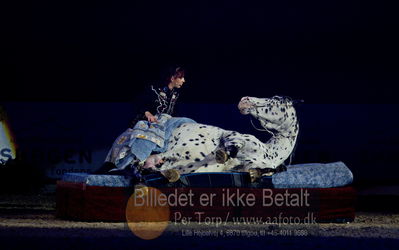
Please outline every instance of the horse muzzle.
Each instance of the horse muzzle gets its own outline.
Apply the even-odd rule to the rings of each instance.
[[[240,101],[238,105],[238,109],[240,110],[240,113],[245,115],[250,113],[250,111],[253,107],[254,106],[252,102],[250,101],[249,97],[243,97]]]

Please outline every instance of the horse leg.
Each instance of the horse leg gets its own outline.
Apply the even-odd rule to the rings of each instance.
[[[161,173],[169,182],[176,182],[180,177],[180,173],[176,170],[174,169],[160,170],[161,167],[164,162],[164,155],[162,154],[155,154],[149,156],[144,163],[142,167],[142,171],[153,171]]]
[[[215,157],[217,162],[220,163],[224,163],[230,158],[235,158],[237,155],[239,150],[244,147],[245,143],[245,142],[242,137],[242,135],[236,132],[230,131],[226,131],[222,136],[220,140],[221,148],[217,149],[215,153]]]
[[[251,183],[252,182],[258,181],[262,176],[271,176],[274,174],[286,171],[287,169],[285,165],[281,165],[274,169],[272,168],[252,168],[248,169],[251,179]]]
[[[223,164],[224,163],[230,158],[234,158],[237,156],[238,150],[239,150],[237,146],[233,145],[231,145],[224,148],[219,148],[221,149],[216,150],[215,155],[216,162],[219,163]]]

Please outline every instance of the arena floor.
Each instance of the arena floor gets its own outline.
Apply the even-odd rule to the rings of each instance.
[[[280,224],[268,224],[252,222],[230,222],[224,223],[204,222],[178,223],[170,222],[166,229],[158,238],[151,240],[144,240],[133,234],[126,223],[85,222],[62,220],[55,217],[55,203],[53,194],[37,195],[0,195],[0,242],[3,249],[39,248],[52,249],[86,249],[90,248],[101,249],[117,248],[122,249],[147,249],[151,247],[177,249],[201,249],[205,248],[228,249],[255,248],[296,249],[351,249],[355,248],[368,249],[397,249],[399,241],[399,213],[393,212],[357,212],[355,222],[340,224],[325,223],[292,225]]]

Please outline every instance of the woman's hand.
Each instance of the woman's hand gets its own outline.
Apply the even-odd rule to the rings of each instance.
[[[152,123],[156,123],[158,122],[156,117],[149,112],[147,111],[146,110],[145,115],[148,121]]]

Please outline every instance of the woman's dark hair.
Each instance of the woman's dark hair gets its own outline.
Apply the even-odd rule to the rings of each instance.
[[[185,75],[185,70],[180,66],[172,66],[165,69],[161,74],[161,83],[164,84],[168,84],[170,81],[171,77],[179,78],[183,78]]]

